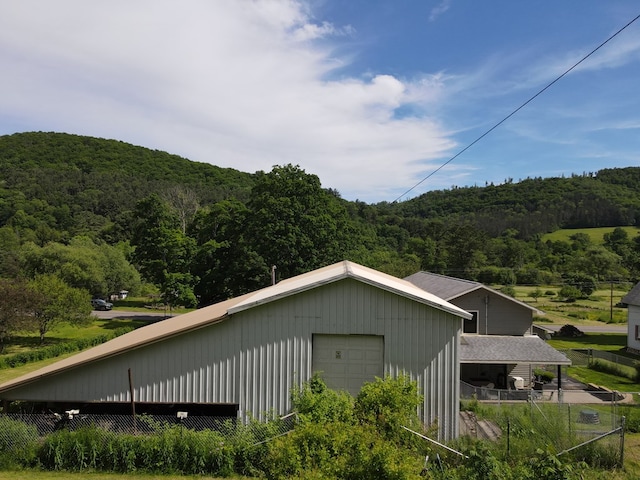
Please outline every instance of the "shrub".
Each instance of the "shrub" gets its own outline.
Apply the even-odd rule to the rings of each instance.
[[[292,402],[294,409],[303,421],[322,423],[337,421],[349,423],[353,423],[353,397],[346,392],[339,392],[329,389],[324,382],[319,374],[315,373],[309,381],[304,383],[301,388],[293,388],[292,393]]]
[[[622,377],[634,381],[636,381],[638,377],[638,372],[637,368],[631,367],[602,359],[596,358],[589,363],[589,368],[593,370]]]
[[[35,426],[28,425],[20,421],[14,420],[4,416],[0,416],[0,467],[5,468],[11,467],[15,465],[22,466],[29,466],[36,457],[36,453],[38,442],[38,433]]]
[[[417,414],[419,406],[422,402],[422,396],[418,394],[417,382],[413,381],[406,375],[401,375],[394,379],[388,376],[384,380],[377,377],[374,382],[366,383],[362,388],[356,399],[354,410],[356,418],[362,423],[372,424],[382,436],[388,439],[397,441],[406,436],[407,432],[401,426],[413,427],[412,426],[422,425]]]
[[[569,285],[564,285],[558,293],[558,297],[569,303],[574,302],[579,298],[582,298],[583,296],[582,292],[577,288],[573,286]]]
[[[6,356],[0,359],[0,369],[9,368],[14,368],[29,363],[57,357],[69,353],[80,351],[106,342],[116,337],[133,330],[133,327],[123,327],[113,331],[88,339],[80,339],[70,342],[61,343],[31,350],[30,351]]]
[[[552,372],[542,369],[534,369],[534,374],[536,378],[540,381],[544,383],[550,383],[555,378],[555,374]]]
[[[285,437],[281,437],[271,442],[269,449],[269,461],[265,463],[265,473],[268,479],[301,478],[309,478],[309,473],[313,472],[314,478],[339,478],[348,479],[369,478],[398,480],[417,478],[422,466],[422,457],[409,450],[382,439],[371,425],[346,425],[340,422],[330,422],[322,425],[310,423],[301,425],[291,434]]]
[[[510,296],[514,298],[516,297],[516,292],[514,287],[510,285],[506,285],[501,288],[500,287],[500,292],[506,295]]]

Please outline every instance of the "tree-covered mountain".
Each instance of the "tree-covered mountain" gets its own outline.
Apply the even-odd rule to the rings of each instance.
[[[116,141],[59,133],[23,133],[0,137],[0,277],[29,277],[54,273],[73,286],[104,296],[118,288],[135,289],[141,281],[155,284],[169,302],[205,304],[268,285],[275,265],[278,278],[284,278],[346,258],[401,277],[422,269],[492,283],[540,283],[577,282],[577,278],[636,280],[640,277],[640,243],[617,230],[603,245],[593,245],[579,234],[569,242],[541,242],[541,234],[564,228],[636,225],[640,217],[640,167],[609,169],[563,178],[508,180],[503,184],[432,191],[406,202],[370,204],[346,201],[333,190],[321,187],[320,179],[293,165],[276,166],[271,172],[243,173]]]
[[[155,193],[163,192],[167,197],[178,196],[187,189],[198,204],[207,205],[232,196],[246,201],[253,182],[253,175],[228,168],[220,168],[209,164],[193,162],[178,156],[117,141],[60,133],[38,133],[19,133],[0,137],[0,225],[10,224],[18,229],[35,231],[40,243],[49,240],[66,240],[78,234],[117,236],[111,240],[128,238],[130,218],[126,215],[133,210],[139,200]]]

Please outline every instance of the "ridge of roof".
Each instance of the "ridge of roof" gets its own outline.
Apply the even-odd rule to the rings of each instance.
[[[362,282],[434,307],[464,318],[470,318],[470,314],[464,310],[450,303],[446,300],[407,281],[378,271],[347,260],[340,262],[282,281],[272,286],[258,291],[229,309],[228,313],[233,314],[263,304],[283,298],[323,285],[347,278],[357,279]]]

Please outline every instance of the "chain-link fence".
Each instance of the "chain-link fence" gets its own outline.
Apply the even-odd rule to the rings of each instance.
[[[226,441],[231,441],[241,435],[252,443],[258,444],[287,433],[293,429],[297,418],[293,415],[274,419],[267,422],[251,422],[245,425],[235,417],[195,416],[184,414],[180,412],[176,415],[120,415],[84,414],[72,411],[61,415],[56,413],[48,414],[34,414],[20,413],[0,415],[0,450],[17,450],[26,444],[45,437],[59,430],[77,431],[83,428],[90,427],[96,431],[110,434],[117,433],[140,435],[151,435],[172,428],[182,429],[196,432],[201,431],[215,432],[216,436]],[[15,428],[22,423],[25,428]],[[17,429],[20,433],[16,434]]]
[[[636,408],[632,401],[632,394],[605,391],[499,390],[471,386],[463,384],[461,391],[465,408],[461,414],[461,433],[482,439],[501,440],[508,455],[524,456],[535,454],[536,448],[549,448],[558,454],[570,453],[575,457],[608,466],[621,464],[624,450],[624,418],[625,408]]]

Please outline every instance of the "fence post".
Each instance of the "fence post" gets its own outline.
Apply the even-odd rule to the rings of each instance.
[[[511,425],[510,417],[508,417],[507,420],[507,457],[510,457],[510,423]]]
[[[620,457],[619,464],[620,468],[623,468],[624,464],[624,452],[625,432],[625,428],[626,420],[625,416],[622,416],[621,419],[620,443]]]

